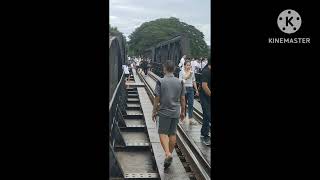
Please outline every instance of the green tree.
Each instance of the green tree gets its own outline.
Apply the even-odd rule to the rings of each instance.
[[[121,32],[116,28],[118,27],[114,27],[110,26],[110,23],[109,26],[109,34],[112,36],[117,36],[124,39],[125,41],[126,39],[122,32]]]
[[[130,40],[128,43],[129,55],[138,55],[142,53],[146,49],[157,44],[162,41],[165,41],[174,37],[178,35],[184,34],[188,36],[190,40],[191,56],[196,57],[204,56],[208,56],[208,47],[204,40],[204,34],[193,26],[180,21],[177,18],[172,17],[168,18],[163,18],[157,19],[153,21],[143,23],[140,27],[136,28],[134,32],[128,36]]]

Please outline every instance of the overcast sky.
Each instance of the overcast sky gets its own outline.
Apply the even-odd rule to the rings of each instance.
[[[110,21],[110,25],[117,27],[120,32],[124,33],[128,40],[128,36],[138,27],[143,23],[154,20],[159,18],[163,18],[176,17],[181,21],[194,26],[204,34],[206,43],[209,45],[211,44],[210,37],[210,30],[211,26],[210,19],[210,0],[110,0],[110,15],[109,17]]]

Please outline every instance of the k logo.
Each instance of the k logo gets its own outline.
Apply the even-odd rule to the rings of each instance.
[[[277,21],[279,29],[285,33],[289,34],[294,33],[299,30],[300,27],[302,22],[301,19],[300,15],[295,11],[290,9],[286,10],[285,10],[279,14]]]

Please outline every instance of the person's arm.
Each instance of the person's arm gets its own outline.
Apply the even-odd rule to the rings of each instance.
[[[206,82],[202,82],[202,87],[205,93],[209,96],[211,96],[211,92],[208,86],[208,83]]]
[[[184,83],[182,80],[181,85],[182,85],[181,88],[182,86],[180,97],[180,102],[181,108],[180,117],[181,121],[183,121],[185,117],[186,107],[185,96],[185,92]]]
[[[154,93],[155,96],[153,105],[152,118],[153,121],[156,121],[156,117],[159,107],[160,102],[161,84],[159,80],[156,83],[156,85]]]
[[[206,71],[202,73],[202,85],[201,83],[202,88],[204,91],[206,95],[211,96],[211,91],[209,87],[208,88],[208,84],[210,76],[209,71]]]
[[[181,121],[183,121],[185,117],[186,108],[185,110],[186,104],[185,99],[185,95],[181,96],[180,97],[180,102],[181,108],[180,117]]]
[[[199,94],[197,86],[195,77],[195,73],[193,73],[192,82],[193,80],[193,86],[196,91],[196,96],[199,96]]]
[[[183,76],[182,69],[179,73],[179,79],[182,80],[183,78]]]
[[[160,96],[156,96],[154,99],[153,107],[152,116],[153,121],[156,121],[156,117],[159,107],[160,100]]]

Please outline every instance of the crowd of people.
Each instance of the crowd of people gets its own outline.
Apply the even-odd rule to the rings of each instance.
[[[187,57],[185,54],[181,59],[178,66],[180,69],[181,70],[184,65],[185,60],[186,61],[190,61],[191,63],[192,71],[195,73],[200,73],[205,66],[207,65],[208,61],[208,59],[206,58],[201,57],[199,58],[187,58]]]
[[[139,74],[142,70],[146,76],[148,74],[148,70],[149,70],[151,66],[150,64],[151,60],[150,58],[145,58],[140,56],[138,57],[128,57],[128,61],[129,63],[131,68],[135,68]]]
[[[145,75],[149,74],[148,73],[148,69],[149,70],[151,66],[150,65],[150,61],[152,61],[148,58],[143,58],[139,56],[140,57],[128,57],[128,63],[124,63],[126,64],[122,65],[122,68],[124,72],[125,77],[125,81],[126,83],[130,81],[130,75],[133,75],[133,73],[132,69],[136,69],[136,70],[139,74],[142,70]]]
[[[129,76],[129,74],[132,74],[132,70],[133,68],[137,70],[137,71],[139,74],[142,70],[146,76],[151,67],[151,63],[150,65],[151,59],[149,58],[145,58],[141,56],[135,57],[136,56],[132,57],[128,57],[128,63],[124,64],[123,67],[123,68],[125,71],[126,76]],[[190,62],[191,72],[195,73],[194,74],[198,73],[202,73],[201,72],[207,64],[208,63],[208,59],[206,58],[200,57],[202,58],[194,58],[190,59],[185,55],[181,58],[180,62],[177,67],[179,68],[179,73],[180,75],[181,71],[184,71],[185,62],[187,61]],[[128,70],[129,72],[127,75]]]

